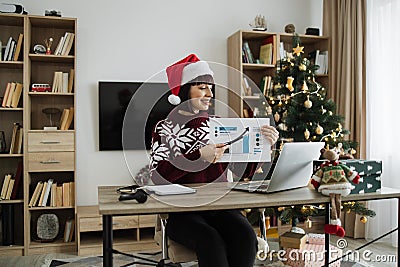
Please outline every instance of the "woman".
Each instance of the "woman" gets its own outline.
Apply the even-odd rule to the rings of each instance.
[[[192,54],[167,68],[168,83],[172,93],[168,100],[173,104],[178,105],[165,120],[159,122],[153,132],[151,159],[151,178],[156,184],[169,183],[187,184],[192,183],[208,183],[216,181],[227,181],[228,163],[218,163],[228,146],[220,144],[208,144],[209,138],[209,120],[208,112],[213,94],[214,86],[213,73],[206,62],[199,60],[196,55]],[[170,214],[166,228],[168,237],[177,242],[195,251],[198,258],[199,267],[249,267],[254,265],[257,246],[257,239],[252,227],[245,217],[238,210],[230,211],[210,211],[186,213]],[[260,165],[255,163],[247,164],[233,164],[228,167],[235,173],[243,177],[251,177]],[[262,126],[262,133],[272,146],[278,138],[278,132],[272,126]]]

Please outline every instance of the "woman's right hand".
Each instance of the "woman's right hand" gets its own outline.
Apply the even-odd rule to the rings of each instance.
[[[213,163],[217,162],[223,155],[225,150],[229,147],[228,145],[220,144],[209,144],[199,149],[200,153],[202,159],[208,162]]]

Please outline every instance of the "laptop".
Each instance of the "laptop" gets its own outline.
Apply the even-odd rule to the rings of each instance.
[[[231,189],[261,193],[269,193],[297,188],[307,186],[308,183],[312,175],[313,169],[313,160],[319,159],[320,155],[320,150],[324,147],[325,143],[323,142],[294,142],[292,143],[285,143],[279,156],[271,176],[270,180],[244,182],[240,182],[234,185]]]

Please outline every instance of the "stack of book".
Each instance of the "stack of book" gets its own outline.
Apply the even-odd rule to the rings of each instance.
[[[72,107],[68,108],[63,109],[63,111],[61,115],[60,124],[60,130],[68,130],[70,127],[72,123],[74,115],[74,108]]]
[[[70,52],[73,44],[75,34],[70,32],[66,32],[64,36],[61,37],[59,42],[54,53],[54,55],[58,55],[65,56],[69,55]]]
[[[252,53],[250,49],[249,43],[246,41],[243,42],[242,53],[242,57],[243,63],[255,63],[255,60]]]
[[[262,78],[260,89],[263,93],[265,97],[269,97],[271,94],[271,90],[273,87],[273,83],[272,76],[267,75]]]
[[[74,73],[74,69],[71,69],[69,73],[67,72],[55,71],[53,77],[53,81],[52,92],[55,93],[72,93],[73,89]]]
[[[48,206],[53,207],[67,207],[74,206],[74,182],[65,182],[58,185],[53,179],[49,179],[46,181],[39,181],[36,186],[28,205],[30,207],[44,207]]]
[[[13,37],[9,37],[9,38],[5,47],[4,51],[3,53],[3,49],[1,49],[0,50],[0,60],[7,61],[18,61],[19,58],[22,45],[23,37],[23,36],[22,32],[19,36],[17,42]],[[0,47],[3,48],[2,43],[0,40]]]
[[[23,83],[13,82],[8,82],[6,86],[5,92],[3,98],[1,106],[4,108],[17,108],[19,105],[20,100],[23,87]]]
[[[22,145],[23,133],[23,129],[21,125],[17,122],[15,123],[14,124],[13,129],[11,142],[9,154],[21,154],[22,152]]]

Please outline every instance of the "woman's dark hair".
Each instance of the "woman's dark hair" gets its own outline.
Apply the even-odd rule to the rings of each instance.
[[[181,103],[179,108],[186,111],[191,112],[193,111],[188,100],[190,99],[189,95],[191,86],[196,85],[205,84],[212,85],[212,90],[214,96],[215,90],[215,86],[213,77],[210,75],[203,75],[196,78],[181,86],[180,90],[178,95],[181,100]]]

